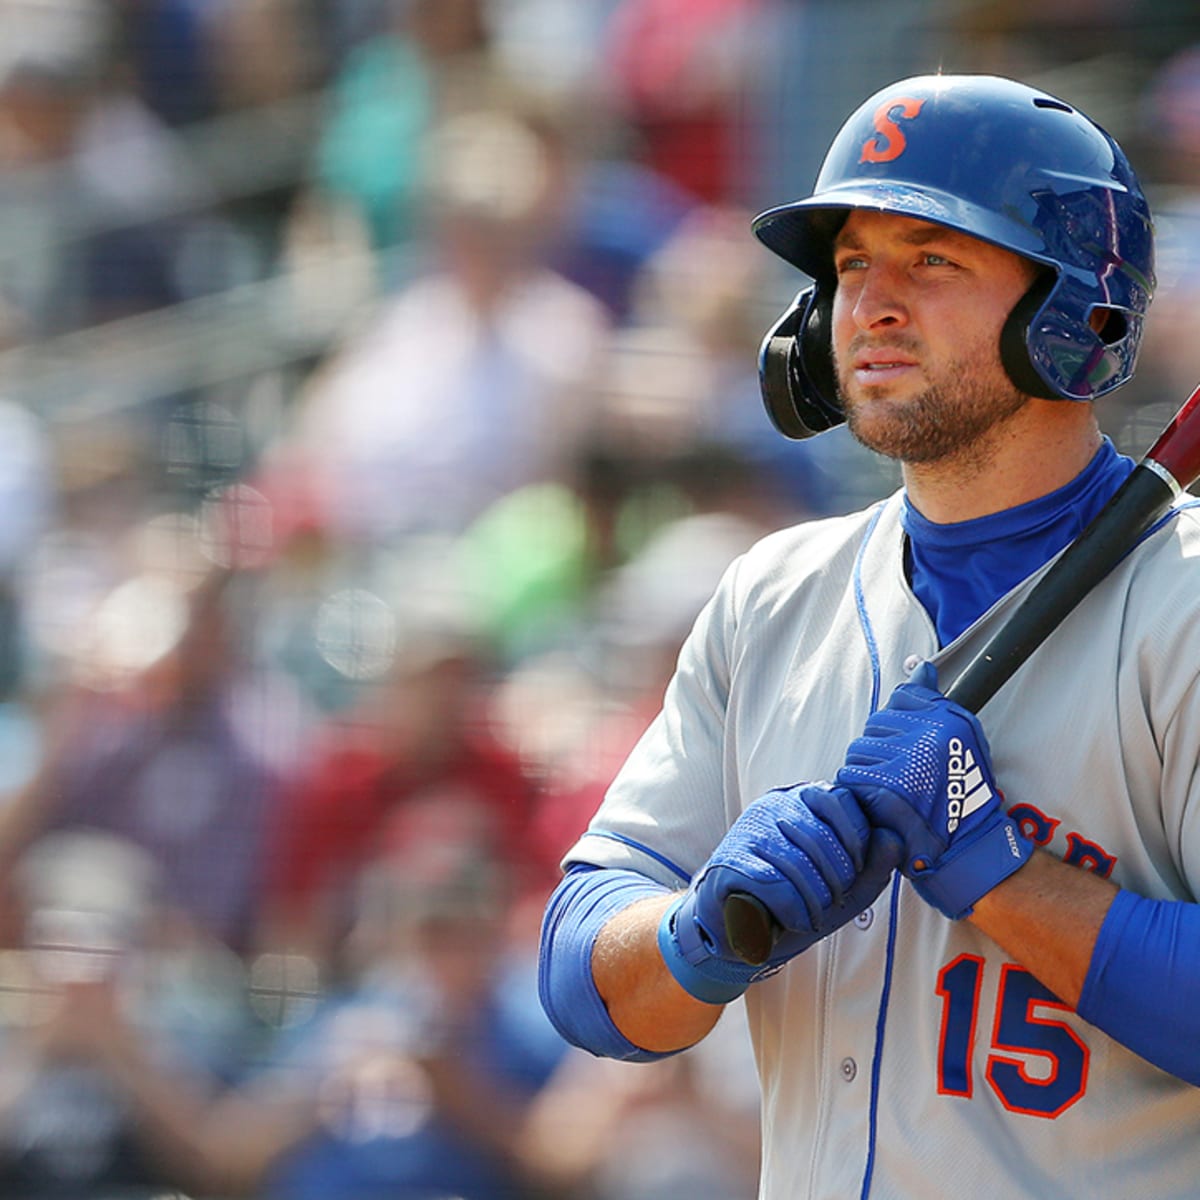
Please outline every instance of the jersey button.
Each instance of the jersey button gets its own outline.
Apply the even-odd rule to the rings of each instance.
[[[912,674],[921,664],[923,660],[922,656],[914,653],[907,656],[904,661],[903,668],[907,674]]]
[[[868,929],[872,926],[874,919],[873,909],[869,908],[864,910],[854,917],[853,922],[856,927],[864,931]]]
[[[840,1064],[840,1072],[841,1076],[845,1082],[849,1082],[853,1081],[857,1073],[857,1065],[855,1060],[851,1057],[845,1057]]]

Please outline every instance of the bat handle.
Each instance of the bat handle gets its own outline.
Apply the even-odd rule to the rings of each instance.
[[[750,965],[759,966],[767,961],[781,932],[780,928],[765,905],[755,897],[746,893],[737,892],[729,894],[724,903],[723,912],[726,936],[730,946],[742,961]]]

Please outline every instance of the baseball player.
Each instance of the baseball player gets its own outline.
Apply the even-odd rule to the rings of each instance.
[[[598,1054],[645,1061],[697,1042],[731,999],[744,994],[762,1086],[764,1150],[760,1198],[1194,1197],[1200,1178],[1200,533],[1200,511],[1181,501],[1086,599],[976,718],[941,694],[1053,559],[1103,506],[1133,467],[1098,430],[1091,402],[1130,378],[1153,285],[1152,218],[1132,169],[1114,139],[1067,102],[1011,81],[982,75],[909,78],[874,95],[843,124],[810,196],[756,217],[756,236],[813,280],[766,338],[760,364],[767,408],[782,433],[802,437],[846,420],[858,440],[903,464],[904,489],[868,511],[775,532],[732,564],[684,646],[662,707],[567,861],[543,922],[542,1000],[561,1033]],[[769,912],[776,936],[764,963],[744,962],[722,919],[730,895]]]

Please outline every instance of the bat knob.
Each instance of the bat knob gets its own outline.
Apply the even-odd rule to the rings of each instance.
[[[757,898],[745,893],[732,893],[725,900],[723,910],[726,937],[731,947],[741,960],[750,965],[759,966],[767,961],[778,937],[778,928],[768,909]]]

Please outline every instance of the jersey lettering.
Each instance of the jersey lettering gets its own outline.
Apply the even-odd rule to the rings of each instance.
[[[979,998],[984,962],[981,957],[963,953],[944,967],[938,975],[937,994],[943,999],[943,1012],[939,1043],[937,1090],[939,1094],[971,1097],[973,1093],[973,1077],[970,1069],[978,1020]]]
[[[1067,851],[1062,861],[1092,872],[1103,878],[1109,878],[1116,865],[1117,857],[1107,853],[1101,846],[1084,838],[1079,834],[1072,832],[1067,835]]]
[[[991,1053],[988,1058],[987,1078],[1001,1103],[1011,1111],[1049,1119],[1057,1117],[1082,1097],[1086,1089],[1089,1060],[1088,1047],[1066,1022],[1044,1015],[1046,1010],[1072,1011],[1024,968],[1006,963],[1002,972]]]
[[[907,145],[906,136],[893,117],[911,120],[917,116],[925,103],[924,99],[901,97],[884,101],[876,110],[873,117],[874,133],[863,143],[860,162],[883,163],[893,161],[903,153]]]
[[[1067,1022],[1048,1014],[1072,1010],[1024,969],[1014,964],[1002,966],[985,1076],[993,1093],[1008,1111],[1046,1119],[1057,1118],[1086,1093],[1090,1050]],[[963,953],[940,970],[936,990],[943,1003],[936,1085],[939,1094],[971,1099],[974,1093],[971,1066],[975,1043],[985,959]]]
[[[1110,878],[1118,861],[1117,856],[1108,853],[1100,844],[1085,838],[1079,832],[1069,831],[1066,835],[1066,849],[1062,857],[1065,863],[1093,872],[1103,878]],[[1059,819],[1049,817],[1034,805],[1027,803],[1020,803],[1008,810],[1011,817],[1017,821],[1022,833],[1037,845],[1044,847],[1049,845],[1061,823]]]
[[[1061,820],[1050,817],[1031,803],[1019,803],[1009,809],[1009,816],[1016,820],[1023,835],[1033,841],[1036,845],[1044,847],[1050,843]]]

